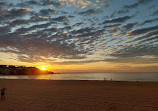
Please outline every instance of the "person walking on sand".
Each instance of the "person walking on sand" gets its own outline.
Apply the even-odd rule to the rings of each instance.
[[[6,88],[2,88],[1,91],[1,100],[5,100],[5,92]]]

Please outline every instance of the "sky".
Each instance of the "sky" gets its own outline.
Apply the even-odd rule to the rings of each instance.
[[[158,0],[0,0],[0,65],[10,65],[44,67],[48,70],[56,72],[158,72]]]

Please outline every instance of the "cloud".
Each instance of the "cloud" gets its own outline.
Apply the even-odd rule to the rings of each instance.
[[[81,34],[89,33],[94,29],[92,28],[86,27],[88,28],[84,28],[77,30],[72,31],[72,34],[76,34],[74,35]]]
[[[124,22],[129,19],[133,17],[130,16],[123,16],[125,17],[121,17],[113,19],[106,20],[102,23],[104,24],[111,23],[117,23]]]
[[[111,56],[121,58],[133,58],[141,56],[157,56],[158,54],[158,45],[153,46],[148,44],[144,44],[140,45],[136,45],[134,46],[132,45],[123,47],[123,48],[109,55]]]
[[[125,5],[124,8],[130,9],[135,8],[141,5],[147,4],[153,1],[154,0],[139,0],[135,3],[130,5]]]
[[[143,25],[144,25],[148,23],[148,24],[154,22],[158,21],[158,18],[153,18],[155,19],[150,19],[145,21],[140,24]]]
[[[26,13],[30,13],[32,11],[28,8],[22,8],[20,9],[12,9],[10,12],[11,15],[22,15]]]
[[[155,16],[158,16],[158,11],[156,11],[151,15]]]
[[[7,0],[8,3],[5,2],[0,4],[0,52],[3,52],[7,54],[11,54],[14,53],[19,61],[26,62],[45,62],[57,64],[83,64],[95,62],[106,62],[105,58],[109,56],[116,59],[107,59],[108,62],[115,62],[115,61],[120,63],[125,61],[130,60],[129,62],[136,58],[146,55],[152,56],[156,56],[157,52],[157,28],[158,30],[157,21],[158,19],[154,16],[148,16],[155,12],[156,12],[155,7],[150,10],[151,13],[141,13],[138,17],[137,12],[133,11],[132,4],[134,4],[138,7],[139,5],[144,4],[142,11],[149,6],[145,6],[150,2],[140,0],[131,4],[125,2],[129,7],[122,9],[123,4],[119,3],[118,4],[119,7],[112,7],[115,1],[103,0],[97,0],[93,1],[87,0],[44,0],[38,1],[32,0],[28,0],[13,2],[11,0]],[[109,19],[113,11],[116,15]],[[64,60],[62,61],[57,61],[53,58]],[[105,4],[108,4],[108,6],[105,10]],[[126,36],[132,36],[131,38]],[[152,60],[146,59],[150,61]]]
[[[82,12],[80,12],[77,14],[84,15],[88,15],[95,14],[101,12],[101,10],[91,9],[87,10]]]
[[[5,10],[2,10],[6,12],[3,14],[3,17],[8,18],[12,18],[22,16],[26,14],[31,13],[31,10],[28,8],[22,8],[18,9],[14,8],[10,10],[3,9]]]
[[[71,18],[73,18],[73,16],[60,16],[56,18],[51,19],[54,21],[61,22],[67,21]]]
[[[114,59],[110,58],[105,60],[105,61],[115,63],[127,63],[130,64],[128,63],[137,64],[149,64],[158,63],[158,57],[149,57],[151,56],[144,58],[146,57],[141,56],[143,57],[129,58],[112,58]]]
[[[45,5],[52,5],[57,7],[65,5],[63,3],[59,2],[55,2],[52,0],[42,0],[44,6]]]
[[[7,9],[1,9],[0,7],[0,14],[1,16],[5,16],[7,12],[8,14],[9,12],[9,10]]]
[[[6,26],[4,27],[0,27],[0,33],[1,31],[0,35],[7,34],[9,31],[10,33],[10,28]]]
[[[35,58],[41,57],[45,57],[47,58],[51,57],[66,58],[72,58],[74,59],[79,58],[78,53],[79,54],[84,54],[87,52],[85,51],[76,49],[76,47],[74,43],[69,44],[65,42],[62,42],[59,40],[48,42],[45,37],[43,39],[43,36],[47,36],[43,34],[38,33],[40,34],[29,35],[28,37],[30,38],[26,38],[25,36],[17,36],[9,34],[5,36],[2,37],[1,35],[0,40],[0,47],[6,49],[4,48],[10,47],[18,50],[19,51],[4,50],[7,52],[18,54],[20,56],[24,54],[25,55],[27,55],[27,59],[25,57],[25,61],[26,63],[26,59],[29,63],[31,61],[35,61]],[[21,61],[23,60],[21,57]],[[84,58],[82,57],[84,56],[80,57],[81,58]],[[55,37],[54,35],[53,38]],[[40,37],[41,35],[42,37]],[[11,38],[13,39],[10,39]]]
[[[137,23],[129,23],[125,25],[122,27],[127,30],[131,30]]]
[[[111,33],[115,33],[119,30],[121,29],[118,27],[111,27],[113,28],[109,28],[109,32]]]
[[[29,20],[19,19],[13,21],[8,25],[11,27],[12,27],[25,24],[29,23]]]
[[[41,16],[47,16],[51,14],[56,14],[58,12],[56,10],[52,9],[42,9],[44,10],[40,10],[40,12],[39,12]]]
[[[104,26],[104,28],[110,28],[117,27],[121,25],[120,23],[116,23],[118,24],[114,24],[110,25],[112,24]]]
[[[43,29],[43,31],[47,31],[44,29],[47,28],[50,25],[50,23],[40,24],[39,25],[33,25],[33,26],[26,28],[23,27],[16,30],[14,33],[21,35],[20,34],[26,34],[26,33],[29,33],[30,31],[36,30],[36,31],[40,29]],[[56,28],[53,29],[53,28],[51,28],[47,30],[51,30],[53,32],[53,31],[56,31]],[[42,30],[41,31],[42,31]],[[28,35],[29,35],[29,34]]]
[[[158,36],[158,30],[156,30],[154,31],[145,33],[143,36],[136,38],[132,40],[128,41],[128,43],[133,42],[142,41],[142,39],[145,43],[144,39],[150,40],[151,38],[149,37],[155,36],[153,38],[154,39],[156,39],[155,35],[156,36],[157,34]]]
[[[158,36],[152,36],[154,37],[147,38],[139,42],[140,43],[145,43],[150,41],[150,42],[154,41],[152,42],[157,42],[152,40],[158,40]]]
[[[39,22],[48,21],[49,18],[45,16],[32,15],[30,19],[29,20],[30,23],[35,23]]]
[[[89,0],[58,0],[65,5],[69,6],[73,6],[72,5],[76,7],[85,8],[90,5],[92,6],[96,6],[96,4],[95,4]]]
[[[81,61],[70,61],[56,62],[51,62],[54,64],[61,65],[65,65],[78,64],[85,64],[90,63],[99,62],[103,60],[83,60]]]
[[[123,10],[120,10],[116,13],[119,14],[124,14],[129,12],[129,10],[125,9],[121,9]]]
[[[0,1],[0,7],[4,5],[5,5],[4,1]]]
[[[86,23],[82,22],[78,22],[80,23],[76,23],[72,26],[79,26]]]
[[[158,29],[158,25],[149,27],[146,28],[136,29],[130,32],[129,32],[127,36],[133,36],[146,33],[146,32],[153,31]]]
[[[28,4],[33,5],[39,4],[37,1],[31,0],[27,2]]]

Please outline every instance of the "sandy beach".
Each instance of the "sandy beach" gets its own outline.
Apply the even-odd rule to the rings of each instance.
[[[7,88],[6,95],[6,100],[0,100],[0,111],[158,111],[158,82],[127,82],[105,81],[69,81],[39,80],[5,80],[5,84]],[[1,86],[2,88],[2,83]]]

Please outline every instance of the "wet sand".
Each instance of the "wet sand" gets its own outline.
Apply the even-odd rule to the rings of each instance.
[[[5,84],[7,88],[6,95],[6,100],[0,100],[0,111],[158,111],[158,82],[127,82],[105,81],[67,81],[61,80],[63,81],[47,80],[6,80]],[[0,87],[2,87],[2,84],[0,84]]]

